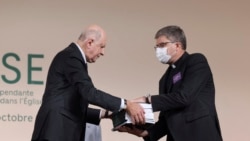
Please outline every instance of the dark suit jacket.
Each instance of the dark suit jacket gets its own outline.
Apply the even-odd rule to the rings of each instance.
[[[88,108],[87,111],[86,122],[96,125],[99,125],[101,120],[100,118],[100,114],[101,110],[99,109],[92,108]]]
[[[154,111],[161,111],[160,113],[158,122],[148,130],[149,136],[144,139],[150,141],[155,141],[167,134],[167,141],[222,141],[219,123],[216,111],[215,102],[215,89],[214,85],[213,78],[210,68],[206,59],[202,54],[194,54],[190,55],[185,52],[183,56],[174,64],[175,68],[174,69],[171,65],[166,72],[160,80],[159,87],[159,96],[151,96],[152,106]]]
[[[88,105],[89,103],[95,105],[102,107],[109,110],[114,111],[119,110],[121,102],[121,99],[113,96],[95,88],[88,73],[86,65],[80,51],[74,43],[71,43],[68,47],[63,50],[56,55],[52,62],[48,73],[45,91],[42,104],[38,112],[33,133],[32,140],[35,141],[39,140],[58,141],[83,141],[85,132],[85,123],[88,121],[86,116]]]

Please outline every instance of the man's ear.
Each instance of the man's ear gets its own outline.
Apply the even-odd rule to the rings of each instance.
[[[178,49],[182,49],[182,44],[180,42],[176,42],[176,46]]]
[[[90,38],[86,40],[87,49],[88,48],[90,48],[94,42],[94,40]]]

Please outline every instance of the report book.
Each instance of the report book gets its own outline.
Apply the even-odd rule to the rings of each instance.
[[[141,125],[132,125],[131,119],[129,115],[127,114],[125,110],[122,110],[118,112],[113,113],[112,117],[113,129],[111,130],[116,131],[119,127],[124,126],[135,126],[136,128],[143,129],[143,130],[146,129],[155,123],[154,116],[154,114],[152,110],[152,105],[150,104],[145,103],[141,103],[139,104],[143,107],[145,114],[144,113],[145,117],[145,124]]]

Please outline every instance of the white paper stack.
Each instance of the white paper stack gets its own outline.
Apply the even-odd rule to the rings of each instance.
[[[141,103],[139,104],[143,107],[145,114],[144,113],[145,117],[145,124],[143,125],[132,125],[132,122],[130,117],[126,111],[124,110],[120,111],[116,113],[112,116],[113,128],[112,130],[114,131],[118,129],[119,127],[124,126],[134,126],[138,128],[145,129],[154,124],[155,123],[153,110],[152,109],[152,105],[150,104],[145,103]]]

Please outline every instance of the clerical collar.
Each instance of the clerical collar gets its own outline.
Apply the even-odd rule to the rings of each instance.
[[[85,63],[87,63],[85,54],[81,48],[80,45],[79,45],[76,43],[75,43],[78,48],[79,49],[81,53]]]

